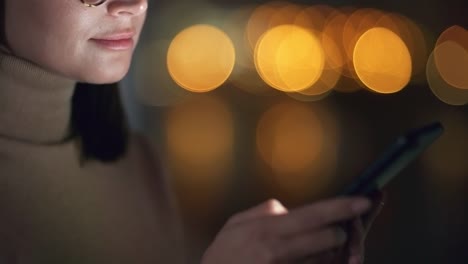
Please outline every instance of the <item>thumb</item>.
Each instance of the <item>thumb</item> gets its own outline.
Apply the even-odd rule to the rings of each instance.
[[[236,224],[247,221],[262,217],[287,214],[288,210],[276,199],[271,199],[247,210],[237,214],[232,217],[229,221],[230,224]]]

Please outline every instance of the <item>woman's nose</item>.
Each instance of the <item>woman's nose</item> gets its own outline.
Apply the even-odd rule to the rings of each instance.
[[[113,0],[115,1],[111,1],[108,5],[108,12],[113,16],[138,16],[143,14],[147,11],[148,5],[148,0]]]

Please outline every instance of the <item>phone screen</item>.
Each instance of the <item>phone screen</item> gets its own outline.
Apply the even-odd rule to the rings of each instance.
[[[397,138],[397,140],[386,149],[383,154],[349,185],[340,192],[339,195],[351,196],[352,195],[370,195],[377,190],[382,188],[409,164],[414,160],[429,146],[441,136],[444,130],[443,125],[439,122],[435,122],[420,128],[409,131],[408,133]]]

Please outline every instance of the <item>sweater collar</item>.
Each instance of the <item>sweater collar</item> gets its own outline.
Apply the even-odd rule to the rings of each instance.
[[[28,61],[24,60],[2,51],[0,51],[0,137],[5,137],[10,139],[42,144],[51,144],[60,142],[67,138],[70,134],[71,103],[75,85],[74,81],[59,76],[47,71]]]

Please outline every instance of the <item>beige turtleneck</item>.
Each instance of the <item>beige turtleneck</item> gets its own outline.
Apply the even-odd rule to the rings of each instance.
[[[89,162],[81,166],[79,162],[79,152],[75,140],[67,140],[70,124],[71,99],[74,89],[74,82],[57,76],[16,57],[0,53],[0,263],[43,264],[89,264],[120,263],[130,264],[181,263],[182,255],[177,222],[168,189],[169,185],[152,157],[152,148],[142,137],[132,136],[129,151],[122,160],[109,164]]]
[[[0,136],[16,139],[33,143],[51,143],[60,141],[65,137],[68,131],[71,106],[71,99],[74,89],[75,82],[51,74],[40,69],[31,63],[16,58],[12,56],[0,53]]]

